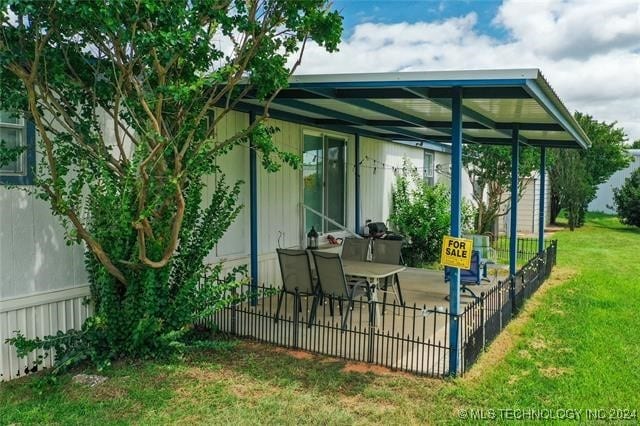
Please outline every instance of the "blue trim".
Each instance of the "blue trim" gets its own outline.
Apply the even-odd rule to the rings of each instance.
[[[334,110],[294,99],[279,99],[277,98],[272,101],[272,106],[276,106],[279,105],[287,107],[294,108],[311,113],[331,117],[338,118],[344,121],[347,121],[357,125],[367,125],[366,120],[360,117],[344,113],[339,113]]]
[[[576,130],[561,112],[538,85],[536,80],[526,80],[525,89],[534,99],[538,100],[545,111],[550,114],[553,118],[557,120],[564,129],[566,131],[570,134],[581,147],[585,149],[588,147],[588,143]]]
[[[454,87],[452,101],[452,146],[451,157],[452,165],[451,188],[451,235],[459,238],[461,229],[461,197],[462,157],[462,87]],[[451,316],[449,336],[450,342],[449,367],[449,374],[453,376],[457,375],[459,368],[460,347],[459,342],[460,285],[460,268],[451,268],[450,283],[450,312]]]
[[[308,90],[309,93],[313,93],[336,101],[347,105],[359,107],[364,109],[394,117],[406,123],[428,128],[430,123],[428,121],[416,116],[402,112],[370,100],[366,99],[360,99],[344,100],[336,97],[335,90],[320,89],[318,90]],[[276,99],[275,103],[280,103],[312,112],[333,117],[360,125],[364,125],[371,126],[368,120],[348,114],[302,102],[297,100],[293,103],[286,101],[281,103]],[[428,139],[427,135],[407,129],[405,129],[401,126],[372,126],[384,128],[397,133],[420,140]],[[443,133],[449,134],[449,131]]]
[[[35,178],[36,158],[36,151],[35,147],[36,143],[35,139],[36,132],[34,123],[30,121],[26,121],[25,125],[26,135],[26,162],[25,166],[26,170],[26,175],[4,175],[0,174],[0,185],[19,185],[23,186],[34,185]]]
[[[518,184],[519,162],[520,152],[519,137],[519,129],[515,126],[512,132],[512,154],[511,177],[510,229],[509,242],[509,264],[511,276],[514,276],[516,272],[517,250],[517,221],[518,191]]]
[[[269,114],[269,118],[277,119],[294,123],[312,126],[317,128],[330,130],[347,134],[352,134],[356,131],[362,135],[386,141],[392,141],[393,138],[402,136],[403,135],[386,134],[382,134],[359,128],[345,125],[334,125],[318,124],[313,118],[303,116],[288,112],[270,109]],[[264,113],[264,108],[259,106],[241,102],[236,105],[236,110],[249,113],[252,112],[257,115]]]
[[[354,171],[355,175],[355,188],[354,193],[355,197],[355,218],[354,225],[356,234],[361,232],[360,225],[361,227],[361,193],[360,160],[360,134],[356,132],[355,137],[355,145],[354,143],[355,153],[354,157],[355,169]]]
[[[258,276],[258,225],[257,172],[257,155],[252,137],[250,141],[249,160],[250,206],[250,260],[251,282],[251,288],[254,295],[251,299],[251,305],[254,306],[258,303],[257,295],[259,274]],[[254,123],[256,116],[254,112],[249,112],[249,120],[250,124]]]
[[[538,251],[540,254],[544,252],[545,247],[544,242],[545,212],[545,191],[546,181],[545,183],[546,175],[546,151],[545,147],[540,147],[540,179],[539,216]]]
[[[419,87],[423,88],[436,87],[450,87],[454,88],[461,87],[483,87],[506,86],[525,86],[527,79],[479,79],[477,80],[426,80],[404,81],[374,81],[340,82],[327,82],[299,83],[294,82],[289,84],[289,88],[373,88],[396,87]]]

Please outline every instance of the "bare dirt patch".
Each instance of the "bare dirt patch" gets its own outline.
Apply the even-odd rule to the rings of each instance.
[[[571,372],[571,369],[567,368],[557,367],[546,367],[548,368],[543,368],[539,369],[539,372],[544,376],[550,378],[554,378],[562,376]]]
[[[529,360],[532,359],[532,356],[530,352],[524,349],[519,351],[518,350],[518,354],[521,358]]]
[[[526,370],[522,370],[520,373],[520,374],[510,376],[509,381],[508,379],[508,384],[512,385],[514,384],[521,379],[525,378],[530,375],[530,371]]]
[[[309,360],[314,358],[313,354],[309,352],[299,350],[295,350],[283,348],[277,348],[273,349],[274,352],[283,353],[296,359],[303,360]]]
[[[360,363],[354,362],[347,362],[342,370],[343,372],[352,373],[372,373],[376,375],[388,375],[392,374],[397,375],[404,375],[404,373],[395,372],[385,367],[380,366],[371,364]]]
[[[529,346],[536,351],[542,350],[548,348],[548,345],[546,341],[542,338],[540,336],[536,336],[530,340]]]
[[[540,288],[532,298],[527,301],[524,308],[517,317],[513,319],[509,325],[503,330],[489,347],[486,353],[482,355],[470,371],[465,374],[462,380],[467,381],[476,381],[485,372],[490,369],[503,360],[507,353],[511,351],[523,328],[531,318],[532,313],[541,305],[541,301],[545,294],[551,289],[566,282],[575,276],[577,272],[575,269],[564,267],[555,267],[550,277]],[[539,343],[547,346],[545,342],[541,340]]]

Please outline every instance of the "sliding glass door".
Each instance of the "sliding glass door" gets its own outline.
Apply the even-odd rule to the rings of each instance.
[[[303,159],[303,179],[305,214],[305,223],[306,233],[313,225],[320,234],[339,230],[345,225],[346,197],[346,141],[341,138],[319,134],[304,134]]]

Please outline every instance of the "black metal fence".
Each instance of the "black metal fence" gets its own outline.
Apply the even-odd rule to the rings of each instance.
[[[309,323],[313,300],[292,295],[285,297],[281,311],[276,316],[278,288],[258,287],[257,299],[248,285],[237,289],[239,299],[244,301],[218,311],[206,322],[222,331],[232,335],[294,349],[302,350],[344,359],[375,364],[402,371],[431,376],[443,376],[449,374],[449,356],[460,356],[461,360],[459,374],[463,374],[517,313],[526,299],[534,293],[549,275],[555,262],[557,244],[553,240],[542,254],[533,256],[513,278],[499,282],[475,301],[467,305],[463,313],[453,317],[446,309],[435,307],[402,305],[357,299],[350,311],[345,300],[324,298],[317,309],[315,321]],[[460,354],[452,354],[449,344],[450,325],[453,319],[459,323]],[[344,314],[349,316],[345,327],[341,326]]]
[[[538,238],[524,237],[518,237],[516,240],[516,249],[518,264],[523,264],[534,257],[538,255]],[[498,262],[508,264],[510,255],[510,241],[508,237],[504,236],[495,239],[491,242],[491,246],[494,248]],[[547,242],[548,247],[549,242]]]
[[[463,373],[474,363],[487,346],[491,343],[522,308],[526,300],[532,296],[549,276],[553,267],[556,263],[557,241],[550,241],[544,252],[531,258],[515,275],[504,281],[499,281],[497,285],[481,295],[477,300],[468,305],[460,317],[462,340],[462,357],[461,369]]]
[[[414,305],[410,306],[371,301],[361,298],[354,300],[353,308],[345,313],[348,305],[346,300],[324,298],[323,303],[317,307],[316,319],[310,324],[312,298],[298,298],[293,295],[284,298],[280,314],[276,315],[278,289],[260,286],[258,290],[258,303],[252,306],[249,287],[242,287],[238,296],[247,301],[218,311],[210,320],[220,330],[239,337],[247,338],[288,348],[302,350],[344,359],[376,364],[397,370],[432,376],[441,376],[447,374],[449,350],[448,336],[450,316],[447,310]],[[342,315],[349,315],[346,327],[342,327]],[[296,309],[295,299],[300,299],[300,306]]]

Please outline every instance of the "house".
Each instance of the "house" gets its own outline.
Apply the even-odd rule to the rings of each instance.
[[[438,173],[453,164],[452,191],[456,196],[469,191],[470,185],[457,179],[455,163],[460,154],[452,155],[451,148],[462,141],[519,146],[520,140],[534,147],[584,147],[588,140],[537,69],[524,70],[472,71],[312,76],[293,77],[290,88],[273,101],[270,111],[271,123],[281,130],[273,137],[279,146],[302,156],[303,166],[299,171],[286,167],[272,174],[255,167],[255,151],[240,145],[228,154],[220,166],[228,181],[241,180],[247,182],[240,196],[245,208],[207,259],[210,263],[224,261],[227,267],[249,263],[254,282],[277,284],[280,280],[275,248],[304,246],[305,236],[313,224],[322,234],[340,233],[342,228],[359,231],[367,219],[385,221],[389,215],[394,171],[401,167],[403,157],[409,158],[429,181],[449,182],[448,173]],[[90,304],[83,303],[89,294],[82,246],[65,246],[63,229],[50,214],[47,205],[29,193],[0,187],[0,381],[26,373],[34,360],[21,361],[4,341],[19,329],[29,338],[78,327],[90,312]],[[2,132],[14,134],[15,143],[22,143],[31,148],[12,169],[2,170],[4,182],[29,186],[35,135],[29,124],[19,121],[11,123],[3,116]],[[252,117],[262,111],[259,100],[249,98],[237,105],[237,111],[227,115],[216,130],[222,140],[248,126]],[[207,187],[214,188],[217,176],[208,176]]]
[[[629,149],[627,151],[632,158],[629,166],[616,172],[604,183],[598,186],[598,187],[595,199],[589,204],[588,211],[597,212],[601,212],[611,214],[616,214],[615,204],[613,199],[614,189],[617,189],[624,185],[626,179],[631,176],[632,173],[640,167],[640,149]]]
[[[541,194],[540,187],[541,181],[539,172],[534,172],[528,177],[522,179],[523,189],[518,205],[518,210],[517,233],[523,235],[537,235],[539,231],[540,199]],[[503,210],[505,214],[499,217],[496,222],[496,233],[502,235],[509,235],[510,229],[510,216],[508,213],[510,209],[507,205]],[[550,189],[548,183],[545,186],[544,195],[545,199],[544,203],[545,207],[544,212],[544,226],[549,225],[550,221]]]
[[[12,348],[3,342],[17,330],[35,337],[79,327],[90,312],[90,305],[84,303],[89,293],[82,246],[66,246],[64,238],[64,230],[56,218],[51,215],[48,204],[23,191],[8,188],[2,185],[0,192],[0,381],[25,374],[25,362],[17,359]],[[303,215],[302,204],[311,206],[350,229],[355,229],[354,183],[355,179],[354,151],[355,135],[272,119],[270,124],[282,129],[274,136],[278,145],[302,156],[304,163],[302,170],[294,170],[287,166],[277,173],[270,174],[259,168],[258,182],[259,224],[259,275],[262,283],[276,284],[281,281],[274,248],[301,246],[312,224],[325,236],[330,232],[339,235],[344,232],[309,212]],[[397,143],[362,136],[360,143],[361,214],[363,220],[386,221],[390,213],[392,187],[395,181],[395,171],[402,167],[403,159],[408,158],[431,183],[448,183],[449,177],[435,171],[438,164],[450,164],[449,148],[436,144]],[[210,263],[224,260],[229,267],[249,263],[249,210],[245,208],[209,257]],[[229,183],[238,180],[249,181],[249,148],[238,147],[227,155],[221,167]],[[217,132],[223,138],[248,125],[248,113],[234,112],[227,116]],[[28,131],[34,138],[33,129],[18,119],[9,127],[8,115],[2,115],[3,139],[10,128],[13,135],[17,133],[16,143],[26,142]],[[6,184],[15,182],[21,171],[29,170],[29,158],[24,154],[16,163],[2,170]],[[245,184],[241,196],[244,205],[250,205],[249,190]],[[215,175],[208,178],[209,187],[215,186]],[[26,174],[19,183],[29,184]],[[317,176],[325,176],[323,186]]]

